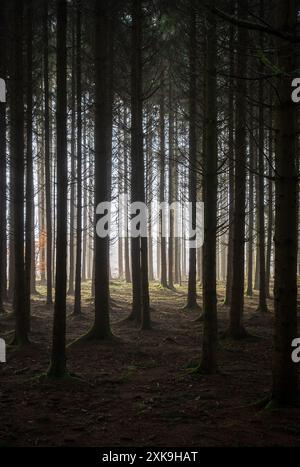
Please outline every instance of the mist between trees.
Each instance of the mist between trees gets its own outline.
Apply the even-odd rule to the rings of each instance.
[[[193,228],[192,219],[193,204],[187,201],[182,204],[178,202],[172,202],[170,205],[166,202],[159,203],[153,202],[148,206],[144,203],[138,202],[130,203],[128,194],[119,194],[116,203],[112,202],[102,202],[96,208],[96,213],[99,217],[96,223],[96,233],[101,238],[109,237],[111,238],[118,237],[119,239],[129,237],[134,238],[141,237],[148,238],[151,234],[151,239],[168,238],[170,235],[170,218],[172,215],[172,237],[182,239],[187,243],[189,248],[200,248],[203,244],[203,229],[204,225],[203,218],[204,207],[202,202],[196,202],[196,209],[195,228]],[[113,222],[116,217],[118,222]]]

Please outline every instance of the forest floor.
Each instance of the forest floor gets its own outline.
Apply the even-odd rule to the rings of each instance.
[[[40,380],[36,377],[47,369],[50,354],[53,310],[46,307],[43,295],[33,298],[32,340],[35,344],[24,350],[9,350],[6,364],[0,364],[0,446],[148,446],[171,447],[234,446],[294,446],[300,444],[300,410],[296,409],[266,411],[258,410],[253,404],[267,395],[271,384],[272,313],[262,317],[256,313],[257,297],[246,299],[245,324],[247,329],[258,338],[239,341],[221,340],[219,347],[220,374],[212,376],[193,375],[188,370],[197,364],[201,349],[202,324],[194,322],[198,313],[184,310],[186,289],[183,285],[176,292],[161,289],[156,283],[151,284],[153,331],[140,332],[132,323],[122,321],[130,311],[130,286],[116,280],[111,286],[113,304],[111,314],[113,332],[121,341],[110,343],[85,343],[68,348],[68,366],[71,371],[81,376],[84,380],[60,381]],[[70,298],[67,328],[68,343],[87,331],[93,319],[93,309],[89,294],[90,283],[83,285],[83,318],[71,318],[72,302]],[[219,288],[219,331],[226,329],[228,309],[222,305],[223,291]],[[0,328],[3,336],[12,329],[14,324],[11,315],[0,318]]]

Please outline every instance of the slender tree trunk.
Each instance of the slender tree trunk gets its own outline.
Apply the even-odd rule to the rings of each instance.
[[[174,153],[174,196],[176,201],[178,201],[179,176],[178,175],[178,116],[175,110],[175,130]],[[181,285],[181,260],[180,262],[181,257],[180,252],[181,254],[181,244],[179,236],[175,236],[175,251],[174,270],[175,274],[174,279],[175,283]],[[179,223],[180,217],[179,212],[177,222]],[[178,232],[179,230],[179,225],[178,226]]]
[[[131,86],[131,203],[140,201],[138,185],[141,174],[140,165],[140,156],[139,152],[142,146],[140,141],[142,137],[140,130],[139,120],[141,117],[141,112],[140,108],[142,104],[140,100],[141,78],[141,23],[140,0],[132,0],[132,41]],[[131,238],[131,258],[132,280],[132,311],[128,319],[135,320],[140,326],[142,318],[141,283],[141,269],[140,246],[140,237]]]
[[[192,204],[190,224],[194,230],[196,226],[196,212],[197,190],[197,177],[196,173],[197,157],[196,126],[196,63],[197,59],[196,54],[196,16],[195,1],[191,0],[191,8],[189,48],[189,62],[190,68],[189,73],[190,77],[189,88],[189,202]],[[198,309],[196,286],[196,248],[191,247],[189,250],[189,262],[188,285],[188,292],[186,309]]]
[[[143,103],[142,70],[142,5],[141,0],[132,0],[132,52],[131,85],[131,112],[132,116],[131,141],[131,202],[145,202],[144,181],[143,137]],[[133,306],[131,316],[144,330],[150,328],[150,312],[148,282],[148,258],[147,237],[141,237],[131,238],[132,283],[133,285]]]
[[[38,291],[36,289],[36,254],[35,223],[35,207],[34,198],[33,196],[32,203],[32,207],[31,226],[31,230],[32,234],[31,237],[32,245],[31,249],[32,253],[31,262],[31,278],[30,282],[31,286],[31,294],[38,295]]]
[[[94,225],[93,219],[94,213],[94,199],[91,188],[94,175],[93,164],[94,159],[92,154],[93,153],[89,152],[88,162],[89,166],[88,175],[89,178],[87,188],[88,186],[88,203],[89,207],[88,214],[88,222],[87,229],[88,227],[89,247],[89,268],[88,266],[89,274],[89,278],[93,278],[94,259],[93,261],[94,255],[94,237],[93,233]],[[89,144],[89,138],[86,139],[87,143]],[[92,281],[92,288],[93,286],[93,279]],[[89,126],[88,128],[88,134],[89,132]]]
[[[228,191],[229,197],[228,201],[229,205],[229,214],[228,219],[229,225],[228,238],[227,261],[226,288],[226,293],[224,303],[224,305],[230,305],[231,302],[233,266],[232,262],[233,250],[233,235],[234,213],[234,160],[235,156],[234,151],[234,79],[230,77],[229,84],[229,106],[228,110],[229,114],[228,129],[229,133],[228,138],[228,153],[229,175],[229,184]],[[230,46],[230,75],[234,77],[234,28],[231,24],[230,29],[229,48]]]
[[[161,245],[159,236],[159,234],[157,238],[156,249],[156,257],[157,269],[156,267],[157,280],[160,281],[161,275],[161,256],[160,251]]]
[[[259,300],[258,311],[262,313],[267,312],[266,293],[265,256],[265,230],[264,207],[264,83],[262,79],[259,82],[259,157],[258,170],[259,174],[258,185],[258,201],[259,229],[258,233],[259,237]],[[263,0],[260,0],[260,16],[262,19],[264,15]],[[260,46],[263,51],[263,36],[261,33],[260,40]],[[262,64],[259,69],[262,74],[264,70]]]
[[[81,71],[81,0],[77,0],[76,5],[77,11],[76,52],[76,79],[77,93],[76,97],[77,101],[77,209],[76,250],[75,287],[74,315],[81,314],[81,283],[82,261],[82,104],[81,106],[82,98]]]
[[[67,373],[66,362],[66,297],[67,275],[67,201],[68,181],[67,158],[67,40],[66,36],[67,28],[67,4],[66,0],[56,0],[57,16],[57,91],[56,114],[57,136],[56,140],[57,162],[57,219],[56,262],[55,297],[52,350],[50,366],[48,370],[48,376],[56,378],[64,377]]]
[[[6,202],[7,192],[6,171],[7,167],[6,152],[6,102],[0,102],[0,314],[4,313],[4,301],[7,297],[7,274],[6,270],[7,266],[7,213]],[[2,52],[0,58],[0,78],[6,80],[7,71],[6,67],[7,53],[6,55],[7,41],[7,28],[6,24],[7,20],[7,0],[1,1],[0,32],[0,40],[2,48]]]
[[[56,256],[56,228],[57,224],[56,219],[56,202],[57,194],[56,183],[54,183],[54,182],[57,178],[57,161],[56,148],[55,150],[53,156],[52,165],[53,181],[52,200],[53,210],[52,220],[53,230],[54,236],[53,234],[52,256],[52,282],[55,283],[56,273],[56,260],[55,262]],[[57,143],[56,142],[57,138],[55,133],[54,138],[53,145],[56,147]],[[54,125],[54,122],[51,123]],[[56,115],[55,118],[56,120]]]
[[[249,212],[248,221],[249,225],[248,238],[248,256],[247,260],[248,264],[247,271],[247,294],[250,298],[253,294],[253,240],[254,218],[254,168],[255,170],[254,159],[255,155],[254,140],[252,132],[253,130],[253,116],[252,107],[251,105],[250,114],[250,124],[251,132],[249,144]],[[251,94],[250,98],[253,96]]]
[[[25,232],[25,304],[24,304],[26,311],[28,331],[30,330],[31,294],[31,272],[32,250],[32,212],[34,199],[33,180],[33,150],[32,135],[33,105],[33,94],[32,71],[33,58],[32,53],[32,0],[28,0],[26,5],[27,51],[26,96],[26,171],[26,209]]]
[[[16,320],[15,325],[15,333],[13,344],[18,345],[24,345],[28,343],[28,317],[24,306],[26,295],[24,253],[24,113],[23,90],[23,49],[22,45],[23,15],[24,4],[22,0],[13,1],[13,19],[12,78],[11,117],[12,157],[13,182],[14,184],[13,194],[14,216],[14,311]]]
[[[148,257],[149,277],[149,281],[153,281],[154,280],[154,276],[153,257],[153,247],[152,228],[151,224],[152,220],[152,218],[151,201],[148,206],[149,211],[149,222],[148,235],[149,233],[148,242]]]
[[[9,264],[9,271],[8,273],[9,277],[8,294],[8,298],[13,301],[13,297],[15,288],[15,270],[14,265],[15,261],[14,256],[15,258],[14,243],[14,205],[13,201],[14,193],[13,170],[13,168],[11,165],[10,170],[10,179],[9,186],[10,184],[9,191],[10,196],[9,205],[9,256],[8,260]],[[12,147],[14,142],[10,141],[10,154],[12,154],[13,149]],[[9,101],[12,101],[11,97]]]
[[[186,264],[187,262],[186,243],[186,238],[184,221],[183,216],[184,218],[184,210],[183,208],[184,204],[183,194],[181,198],[182,206],[182,230],[183,234],[182,239],[182,274],[183,280],[186,280],[187,276]],[[184,174],[182,182],[185,184],[186,174]]]
[[[83,181],[83,204],[82,208],[83,212],[83,224],[82,259],[82,264],[81,281],[83,282],[87,280],[90,276],[88,242],[89,231],[88,224],[88,193],[87,189],[88,169],[87,153],[86,148],[86,118],[84,114],[83,129],[83,171],[85,178]],[[85,112],[86,104],[84,96],[83,97],[83,104],[84,108],[83,112]]]
[[[142,316],[141,329],[146,330],[151,328],[150,308],[149,289],[148,266],[148,239],[145,237],[141,237],[141,263],[142,285]]]
[[[124,213],[123,207],[119,197],[124,194],[124,189],[123,185],[124,183],[124,179],[123,166],[124,158],[122,158],[121,135],[122,135],[121,128],[121,107],[118,110],[118,134],[117,132],[118,144],[117,160],[118,168],[118,210],[117,217],[118,229],[122,228],[123,217]],[[118,278],[122,281],[124,277],[123,256],[123,235],[121,234],[118,238]]]
[[[150,306],[149,287],[148,255],[148,238],[141,236],[141,279],[142,312],[141,327],[142,330],[149,330],[151,327]],[[139,102],[140,100],[139,111],[140,116],[138,120],[140,128],[139,131],[140,135],[140,149],[139,156],[141,160],[140,163],[140,179],[142,183],[140,187],[140,198],[142,203],[146,203],[145,188],[146,181],[143,148],[143,109],[142,105],[143,101],[142,94],[142,64],[141,67],[141,81],[139,89]],[[140,15],[142,21],[142,0],[137,0],[137,19]],[[140,33],[140,50],[142,50],[142,30]]]
[[[203,335],[202,358],[200,368],[204,373],[215,373],[217,370],[217,343],[218,339],[217,330],[217,303],[216,280],[216,246],[217,224],[217,140],[218,136],[217,131],[217,87],[216,76],[217,54],[216,20],[214,14],[209,13],[208,20],[207,45],[207,58],[206,87],[207,103],[206,108],[208,113],[207,117],[206,140],[206,149],[204,155],[204,234],[205,240],[203,248]],[[212,1],[212,6],[214,6],[214,1]]]
[[[236,97],[236,121],[235,154],[235,206],[234,219],[233,242],[233,264],[232,293],[229,319],[230,317],[229,327],[227,333],[231,338],[239,338],[247,336],[242,321],[244,302],[244,271],[245,215],[246,181],[246,155],[247,151],[246,118],[246,111],[247,81],[244,79],[240,79]],[[237,41],[237,76],[240,77],[246,76],[247,70],[247,44],[248,34],[247,30],[239,27]],[[247,1],[238,0],[238,17],[242,19],[246,15],[247,9]]]
[[[9,277],[8,294],[9,299],[13,301],[15,286],[15,265],[14,234],[15,227],[14,226],[14,175],[13,154],[14,148],[13,133],[13,129],[14,128],[10,127],[10,136],[9,145],[10,161],[9,168],[10,166],[9,179],[9,237],[8,241],[9,245],[9,254],[8,263],[9,269],[8,273]],[[14,106],[13,99],[13,82],[10,87],[9,100],[9,106],[10,110]],[[14,70],[13,69],[13,65],[10,60],[8,66],[8,72],[12,75]],[[14,43],[11,43],[12,48]]]
[[[50,126],[49,103],[49,70],[48,55],[49,51],[48,42],[48,0],[45,0],[44,5],[44,89],[45,111],[45,146],[44,150],[45,154],[45,180],[46,202],[46,219],[47,233],[46,238],[47,246],[46,244],[47,258],[47,299],[46,301],[47,305],[52,305],[52,223],[51,188],[51,178],[50,145]]]
[[[153,157],[153,149],[152,151],[153,144],[152,127],[153,121],[152,123],[151,107],[149,106],[147,114],[147,119],[148,129],[146,137],[146,177],[147,181],[146,186],[146,200],[148,208],[148,258],[149,276],[149,280],[152,281],[154,280],[153,264],[153,250],[152,227],[152,215],[153,217],[152,208],[152,196],[151,192],[153,181],[152,167]]]
[[[128,109],[124,108],[124,190],[126,195],[128,194],[129,190],[128,182],[129,178],[128,163],[128,145],[127,128],[128,124],[127,115],[127,110]],[[125,238],[124,252],[125,274],[125,280],[128,284],[131,282],[130,267],[130,262],[129,243],[128,228],[127,230],[127,234]],[[126,209],[127,210],[128,206]]]
[[[73,16],[72,31],[72,67],[71,90],[71,149],[70,153],[71,163],[71,175],[70,198],[70,220],[69,243],[69,274],[68,295],[74,295],[75,260],[74,255],[75,250],[74,247],[75,225],[75,180],[76,176],[75,171],[75,152],[76,148],[75,137],[76,113],[76,77],[75,70],[76,64],[75,41],[75,15]]]
[[[269,125],[270,125],[269,134],[269,170],[268,174],[269,178],[268,183],[268,218],[267,241],[266,266],[266,294],[267,298],[270,298],[270,290],[271,268],[271,262],[273,239],[273,180],[270,179],[273,177],[273,167],[272,169],[273,161],[273,115],[272,110],[270,110]],[[270,100],[272,106],[272,96]]]
[[[39,256],[40,282],[41,286],[46,284],[46,247],[45,249],[46,241],[46,234],[45,211],[45,164],[43,160],[41,160],[39,166],[40,164],[40,169],[38,172],[40,185],[39,194]],[[42,128],[42,132],[40,144],[40,149],[42,154],[45,146],[44,140],[45,142],[44,128]]]
[[[160,172],[159,177],[160,182],[159,193],[159,199],[160,203],[165,203],[165,96],[164,77],[163,75],[161,85],[160,108],[160,121],[159,126],[160,130],[160,163],[159,168]],[[167,287],[167,267],[166,244],[166,234],[163,230],[164,214],[162,208],[159,213],[159,228],[160,250],[160,259],[161,271],[160,282],[162,287]]]
[[[260,265],[259,252],[260,252],[259,245],[259,178],[257,174],[259,168],[258,153],[258,149],[256,146],[254,151],[255,157],[255,172],[256,170],[255,179],[255,220],[256,241],[255,248],[255,271],[254,286],[254,290],[259,290],[259,269]]]
[[[174,191],[174,124],[173,103],[173,99],[172,86],[170,82],[169,87],[169,175],[169,206],[170,208],[174,200],[173,189]],[[169,229],[168,262],[168,285],[170,289],[174,289],[174,278],[173,274],[174,254],[174,211],[170,209],[169,222]]]

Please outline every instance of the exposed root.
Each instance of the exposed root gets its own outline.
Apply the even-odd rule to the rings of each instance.
[[[188,304],[186,305],[181,309],[184,311],[189,311],[194,312],[192,311],[197,311],[201,310],[201,309],[200,305],[196,304],[192,305]]]
[[[235,329],[229,328],[223,332],[220,336],[221,339],[228,339],[239,340],[249,338],[256,338],[250,334],[242,325],[239,329]]]
[[[100,343],[104,342],[108,342],[114,344],[122,343],[122,340],[118,337],[114,335],[111,333],[105,334],[97,332],[93,327],[87,333],[81,336],[73,341],[69,344],[66,346],[69,348],[78,345],[90,342]]]

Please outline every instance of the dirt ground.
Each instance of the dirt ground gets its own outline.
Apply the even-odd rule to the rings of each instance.
[[[86,343],[68,348],[68,366],[71,371],[81,376],[83,380],[54,382],[37,378],[49,365],[53,309],[45,307],[43,294],[33,300],[32,337],[34,345],[25,350],[9,350],[6,364],[0,364],[0,446],[137,446],[180,447],[225,446],[294,446],[300,444],[300,409],[265,411],[258,410],[253,404],[267,395],[271,384],[272,313],[263,317],[256,314],[257,298],[246,299],[245,326],[257,339],[247,339],[237,342],[221,340],[219,348],[220,374],[213,376],[196,376],[189,371],[198,361],[201,349],[202,324],[194,322],[197,312],[182,311],[185,300],[185,287],[179,288],[177,293],[162,289],[156,284],[151,284],[153,331],[141,332],[130,323],[122,321],[130,311],[130,286],[120,282],[114,282],[111,287],[113,303],[111,315],[113,333],[121,339],[116,343]],[[83,318],[68,317],[67,338],[69,343],[88,329],[93,319],[93,308],[88,292],[90,284],[83,285]],[[221,332],[226,326],[228,309],[222,305],[222,292],[220,288],[219,305],[219,326]],[[3,336],[13,328],[13,318],[7,315],[0,320],[0,328]],[[73,311],[71,299],[69,312]]]

